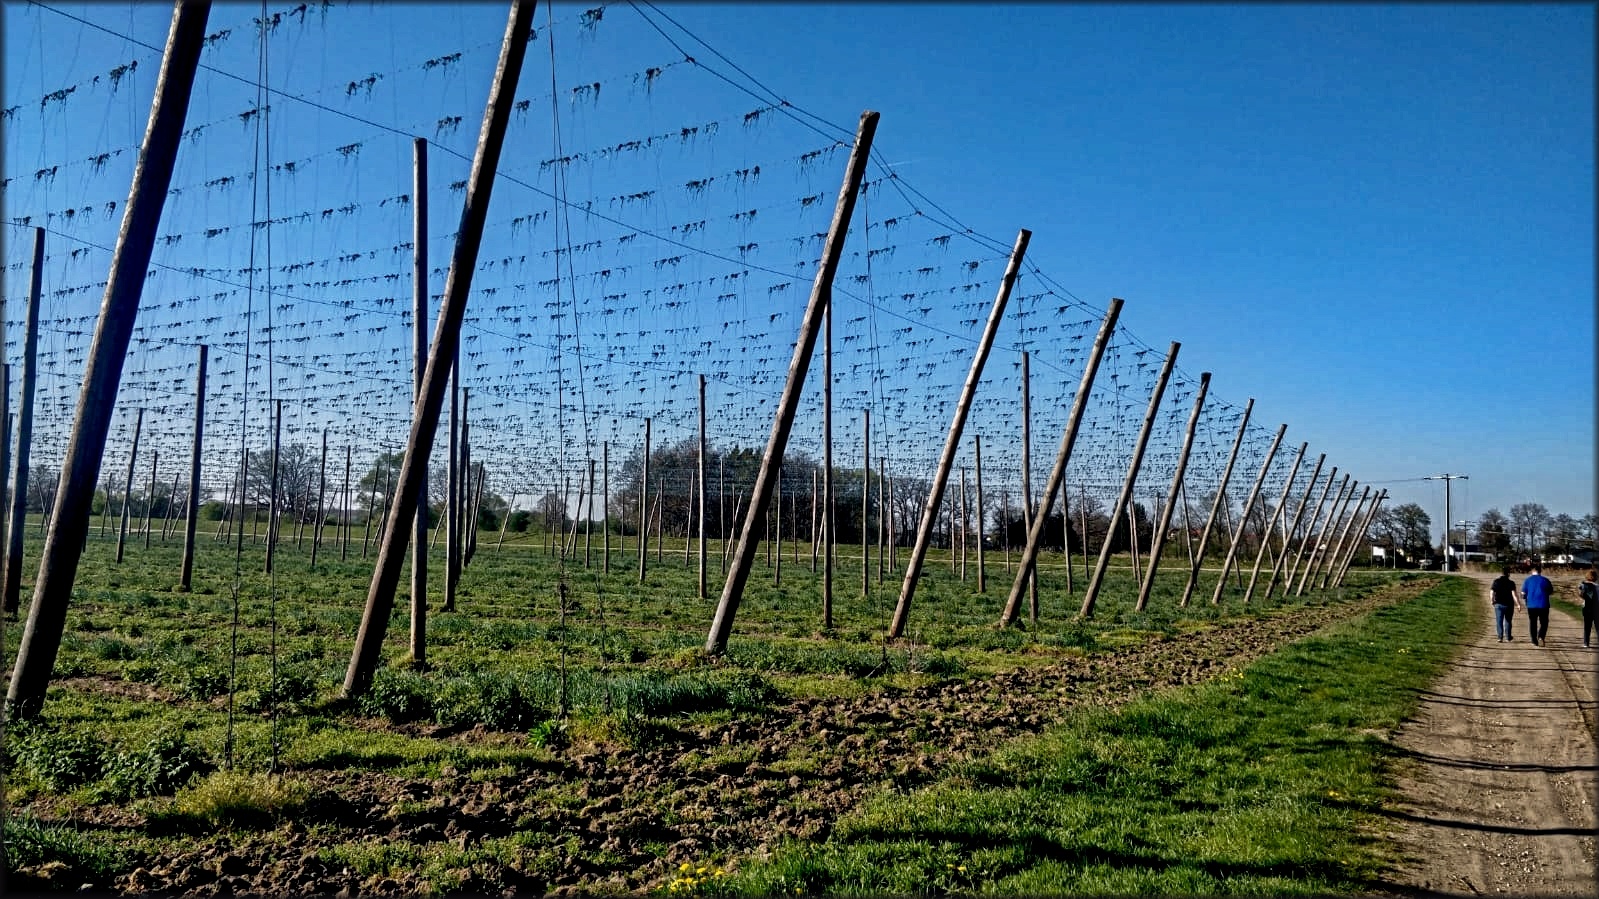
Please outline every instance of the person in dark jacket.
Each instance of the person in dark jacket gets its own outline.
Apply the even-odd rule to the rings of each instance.
[[[1510,576],[1511,568],[1507,566],[1503,568],[1501,576],[1493,581],[1491,585],[1492,602],[1494,609],[1498,642],[1513,641],[1512,633],[1513,629],[1514,612],[1518,604],[1516,597],[1518,588]]]
[[[1532,574],[1523,581],[1521,589],[1524,604],[1529,616],[1530,639],[1534,645],[1545,645],[1548,628],[1551,596],[1553,591],[1551,581],[1541,574],[1541,565],[1535,563],[1532,568]]]
[[[1585,648],[1591,648],[1590,633],[1599,629],[1599,571],[1590,567],[1583,581],[1579,583],[1579,592],[1582,602],[1583,626],[1583,644]]]

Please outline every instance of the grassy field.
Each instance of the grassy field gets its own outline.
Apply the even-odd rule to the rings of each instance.
[[[619,754],[654,747],[672,728],[755,720],[796,699],[859,696],[1023,669],[1217,628],[1368,592],[1395,576],[1354,572],[1348,590],[1240,605],[1236,585],[1217,607],[1208,603],[1215,573],[1206,572],[1190,608],[1175,607],[1186,577],[1186,557],[1169,555],[1146,612],[1133,612],[1134,581],[1126,559],[1112,569],[1093,618],[1076,619],[1086,578],[1076,558],[1075,593],[1068,593],[1059,554],[1044,559],[1039,622],[1001,631],[994,626],[1012,579],[1002,552],[989,552],[987,593],[978,593],[974,557],[963,581],[947,552],[935,551],[925,568],[906,641],[882,640],[900,585],[894,568],[879,582],[875,557],[863,596],[859,556],[849,547],[836,573],[833,628],[821,627],[820,573],[811,571],[809,547],[790,544],[757,562],[725,658],[701,652],[721,583],[719,546],[710,548],[710,598],[697,599],[695,559],[680,539],[651,550],[642,584],[636,544],[613,536],[610,572],[602,571],[599,535],[561,560],[537,537],[505,540],[484,531],[451,613],[441,611],[443,547],[432,551],[427,669],[410,664],[406,597],[397,600],[374,689],[353,704],[338,697],[376,554],[324,544],[314,571],[309,565],[309,534],[299,547],[287,534],[268,576],[260,543],[232,544],[202,533],[192,593],[176,592],[179,544],[132,537],[123,563],[114,563],[114,526],[104,538],[92,527],[42,720],[9,728],[3,757],[10,865],[60,863],[77,882],[102,883],[197,843],[206,832],[271,828],[313,803],[318,774],[368,770],[402,778],[505,777],[557,765],[563,749],[580,744]],[[1187,728],[1232,751],[1245,744],[1216,716],[1248,688],[1291,677],[1309,684],[1317,666],[1304,664],[1171,698],[1121,743],[1106,740],[1126,722],[1098,718],[960,771],[910,806],[876,805],[847,820],[836,840],[739,873],[738,889],[756,892],[994,889],[1004,892],[1276,889],[1278,880],[1312,890],[1347,886],[1326,866],[1259,861],[1254,841],[1281,828],[1282,812],[1250,813],[1206,836],[1217,862],[1190,868],[1171,861],[1201,846],[1176,842],[1154,850],[1126,821],[1147,818],[1180,771],[1179,811],[1160,811],[1162,832],[1185,833],[1238,799],[1205,798],[1238,777],[1264,790],[1245,753],[1209,758],[1152,744]],[[392,872],[461,858],[401,841],[369,860],[364,842],[321,852],[346,868]],[[1077,834],[1049,867],[1018,866],[1065,827]],[[1024,835],[1017,815],[1053,796],[1058,823]],[[1077,817],[1113,795],[1119,812],[1088,828]],[[716,890],[722,881],[686,874],[671,892]],[[467,882],[440,875],[423,891],[449,892]],[[1310,786],[1296,784],[1278,803],[1299,808]],[[988,788],[1026,769],[1031,779],[998,792]],[[1062,874],[1104,862],[1125,873]],[[501,850],[534,855],[523,833]],[[1315,731],[1328,742],[1342,732],[1339,718]],[[1041,758],[1077,758],[1049,776]],[[29,580],[37,565],[32,531],[24,568]],[[7,625],[8,666],[21,627]],[[1098,793],[1068,788],[1081,773]],[[78,831],[74,820],[100,820],[98,831]],[[996,855],[973,852],[989,844],[1012,847]],[[1133,876],[1124,872],[1147,867],[1166,874]],[[971,830],[984,820],[999,831]]]
[[[932,891],[1005,895],[1317,894],[1370,891],[1386,858],[1371,835],[1379,808],[1391,797],[1385,772],[1394,755],[1386,738],[1417,705],[1417,693],[1437,676],[1473,619],[1475,583],[1454,577],[1413,601],[1350,621],[1213,682],[1144,698],[1117,712],[1086,711],[1060,726],[954,770],[934,786],[877,800],[844,820],[825,845],[792,845],[717,884],[730,893],[882,895]]]

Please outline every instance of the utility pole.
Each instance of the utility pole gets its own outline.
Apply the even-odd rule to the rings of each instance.
[[[1451,519],[1451,482],[1456,479],[1469,479],[1468,475],[1446,473],[1441,475],[1424,477],[1423,480],[1442,480],[1445,484],[1444,530],[1442,559],[1441,563],[1446,571],[1450,570],[1449,565],[1450,554],[1448,532]]]

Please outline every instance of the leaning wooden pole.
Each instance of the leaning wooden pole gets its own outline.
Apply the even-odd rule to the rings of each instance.
[[[427,139],[416,137],[413,141],[413,189],[412,193],[413,231],[412,287],[413,293],[413,403],[421,397],[427,357],[427,326],[429,321],[428,217]],[[420,475],[421,482],[414,514],[411,551],[410,642],[411,663],[417,667],[426,667],[426,634],[428,559],[428,472],[425,464]]]
[[[1151,593],[1172,521],[1174,507],[1183,484],[1187,465],[1208,389],[1211,372],[1202,372],[1191,413],[1186,426],[1184,438],[1176,463],[1174,475],[1166,496],[1153,537],[1146,574],[1142,581],[1134,609],[1140,613],[1145,610]],[[1186,529],[1186,507],[1185,503],[1185,525]]]
[[[461,525],[460,496],[462,492],[462,472],[459,434],[460,426],[459,343],[450,356],[449,412],[447,426],[446,481],[445,561],[444,572],[445,580],[443,610],[454,611],[459,577],[459,546]]]
[[[58,651],[72,590],[116,396],[182,134],[194,78],[203,45],[210,4],[207,0],[180,0],[175,6],[149,119],[127,202],[85,374],[28,616],[7,697],[7,718],[28,718],[39,714]]]
[[[1110,517],[1095,570],[1086,587],[1079,614],[1083,619],[1091,616],[1109,564],[1114,536],[1120,517],[1128,511],[1147,445],[1159,412],[1160,404],[1180,349],[1180,342],[1172,341],[1162,369],[1153,388],[1141,430],[1136,442],[1122,488]],[[1137,535],[1135,530],[1131,538],[1136,541]],[[1135,563],[1134,577],[1138,577]]]
[[[142,426],[143,408],[137,410],[132,443],[126,475],[124,492],[121,507],[119,530],[115,558],[116,563],[122,563],[124,556],[124,550],[129,524],[133,481]]]
[[[1342,510],[1358,485],[1358,481],[1352,480],[1350,475],[1346,472],[1326,517],[1320,521],[1320,527],[1315,530],[1310,553],[1300,573],[1294,591],[1295,596],[1302,595],[1317,565],[1330,532],[1334,528],[1342,513]]]
[[[12,468],[9,523],[6,531],[8,547],[5,557],[4,586],[4,610],[7,615],[17,615],[20,604],[20,589],[23,558],[23,541],[26,516],[34,401],[37,378],[37,336],[44,256],[44,229],[35,227],[33,254],[22,358],[21,380],[16,432],[16,447],[12,457]]]
[[[1272,443],[1265,456],[1259,473],[1249,493],[1233,532],[1228,552],[1224,560],[1211,601],[1212,606],[1218,604],[1225,589],[1226,579],[1230,568],[1237,557],[1237,552],[1252,509],[1267,476],[1276,452],[1286,431],[1286,424],[1281,424]]]
[[[1269,600],[1288,559],[1294,535],[1298,530],[1304,513],[1308,507],[1310,498],[1316,487],[1326,454],[1320,453],[1291,521],[1285,520],[1283,534],[1283,550],[1278,556],[1274,564],[1265,589],[1264,599]]]
[[[971,404],[1030,241],[1031,231],[1020,229],[1012,250],[994,302],[959,398],[921,518],[914,544],[906,565],[900,593],[888,633],[888,639],[899,639],[904,633],[923,565],[930,546],[937,517]]]
[[[1252,572],[1242,600],[1246,604],[1251,601],[1263,563],[1271,543],[1273,532],[1277,527],[1279,520],[1286,519],[1286,507],[1294,484],[1308,447],[1308,442],[1302,442],[1293,462],[1277,502],[1265,525]],[[1274,568],[1288,549],[1285,536],[1283,550],[1274,561]]]
[[[1338,467],[1334,465],[1323,485],[1321,493],[1314,506],[1310,521],[1306,525],[1304,532],[1299,538],[1298,546],[1290,563],[1284,578],[1284,590],[1285,596],[1293,587],[1306,547],[1310,541],[1310,535],[1318,527],[1325,504],[1333,483],[1337,480]]]
[[[1314,589],[1328,589],[1334,570],[1344,551],[1344,545],[1349,536],[1355,522],[1361,515],[1361,511],[1371,494],[1371,486],[1367,484],[1360,499],[1349,513],[1339,533],[1339,537],[1334,549],[1326,555],[1325,571],[1313,583]]]
[[[1013,624],[1019,615],[1023,594],[1034,576],[1048,513],[1062,487],[1066,469],[1097,372],[1124,302],[1121,298],[1113,298],[1085,365],[1084,372],[1075,395],[1055,461],[1028,528],[1028,539],[1018,563],[1017,573],[999,622],[1003,627]]]
[[[411,516],[415,514],[446,388],[446,360],[453,359],[460,345],[460,333],[497,167],[531,28],[536,0],[513,0],[494,82],[492,86],[469,179],[454,252],[446,281],[443,303],[431,347],[421,395],[415,407],[407,447],[392,502],[395,512],[381,545],[362,620],[343,687],[344,696],[360,695],[370,686],[380,656],[383,639],[403,564],[405,543],[409,540]]]
[[[758,548],[757,529],[764,520],[802,394],[809,363],[826,310],[830,307],[833,284],[879,117],[878,113],[868,110],[861,115],[855,140],[815,278],[769,438],[740,535],[705,646],[706,653],[717,655],[724,653]]]
[[[1251,416],[1254,398],[1249,398],[1241,415],[1238,431],[1216,491],[1211,507],[1191,559],[1189,575],[1178,605],[1183,608],[1188,605],[1195,588],[1208,544],[1208,540],[1220,511],[1226,502],[1226,492]]]
[[[1382,490],[1374,498],[1360,526],[1351,534],[1354,538],[1346,552],[1331,581],[1331,587],[1340,587],[1358,551],[1359,545],[1362,539],[1367,537],[1371,524],[1375,518],[1379,507],[1387,497],[1386,490]]]

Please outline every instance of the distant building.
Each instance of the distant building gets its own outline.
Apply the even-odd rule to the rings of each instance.
[[[1462,562],[1492,562],[1495,558],[1493,554],[1484,550],[1480,545],[1467,543],[1463,544],[1451,544],[1446,547],[1446,557]]]

